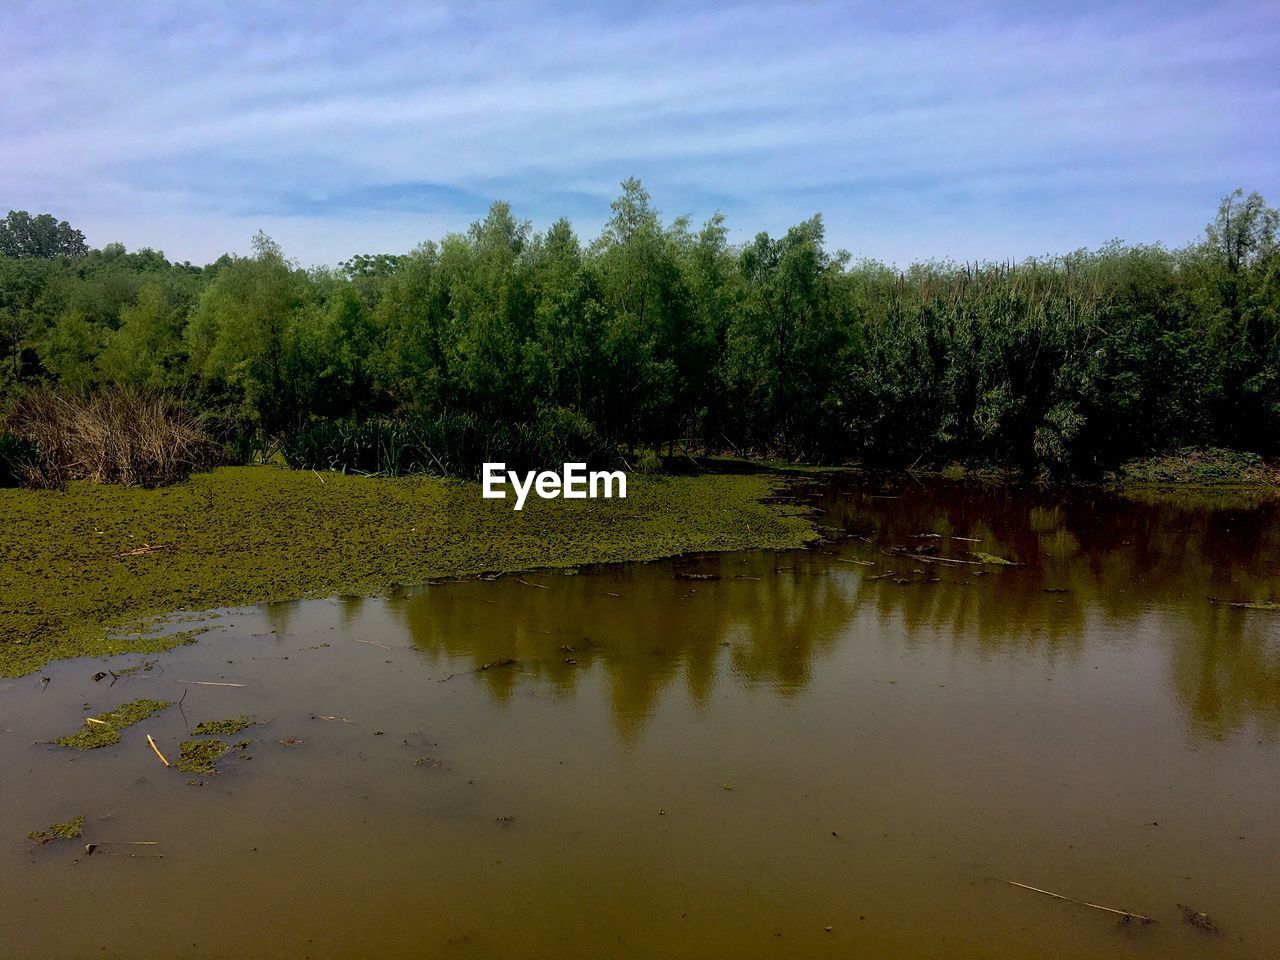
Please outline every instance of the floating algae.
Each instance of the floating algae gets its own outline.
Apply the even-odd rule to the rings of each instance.
[[[66,823],[54,823],[44,830],[28,833],[28,839],[42,845],[61,839],[73,839],[81,837],[83,825],[86,819],[83,814]]]
[[[972,554],[980,563],[988,565],[1002,565],[1017,566],[1015,562],[999,556],[983,552],[972,552]]]
[[[195,736],[228,736],[233,735],[248,727],[256,725],[257,721],[246,716],[242,716],[225,720],[205,721],[197,724],[193,731]]]
[[[181,771],[195,774],[212,775],[217,773],[215,762],[223,756],[230,748],[224,740],[205,740],[201,741],[189,740],[181,743],[177,768]]]
[[[762,503],[779,488],[780,477],[736,474],[632,478],[626,501],[537,501],[521,512],[493,510],[476,485],[416,477],[375,479],[334,474],[320,487],[311,473],[261,466],[222,468],[164,489],[152,490],[73,481],[56,498],[43,491],[0,489],[0,606],[0,676],[21,676],[59,658],[157,652],[194,640],[198,632],[154,632],[155,624],[134,621],[182,609],[197,610],[314,596],[379,594],[388,582],[419,583],[439,577],[656,558],[697,551],[800,547],[816,535],[803,507]],[[123,558],[111,556],[138,542],[180,544],[180,550]],[[85,527],[101,529],[101,536],[83,537]]]
[[[78,731],[54,741],[58,745],[83,751],[111,745],[120,741],[119,729],[137,723],[170,706],[171,702],[145,698],[126,703],[96,718],[86,718],[84,727]]]

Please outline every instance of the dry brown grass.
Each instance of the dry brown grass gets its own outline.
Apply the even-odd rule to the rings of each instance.
[[[8,430],[40,447],[40,463],[21,467],[23,482],[32,487],[59,487],[68,480],[85,479],[95,482],[150,487],[159,486],[183,479],[194,471],[211,468],[220,459],[220,447],[197,419],[166,398],[125,390],[108,390],[81,397],[63,396],[49,390],[33,390],[17,399],[7,419]]]

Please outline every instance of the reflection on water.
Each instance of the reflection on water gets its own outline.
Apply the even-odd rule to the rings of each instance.
[[[1229,605],[1280,600],[1280,502],[1266,495],[1144,497],[978,489],[909,482],[804,487],[829,538],[813,550],[727,554],[417,586],[387,598],[337,598],[227,611],[197,643],[160,656],[54,663],[39,678],[0,681],[0,957],[210,957],[886,957],[1262,957],[1280,938],[1274,895],[1280,884],[1280,612]],[[195,778],[161,766],[145,737],[174,752],[197,722],[243,714],[263,720],[212,778]],[[181,702],[122,734],[119,745],[79,756],[46,744],[93,715],[145,695]],[[100,852],[86,858],[76,842],[32,848],[25,833],[81,815]],[[1005,879],[1159,917],[1150,928],[999,883]],[[1213,938],[1181,922],[1177,902],[1211,913],[1225,932]],[[101,667],[141,669],[112,680]]]
[[[800,692],[856,618],[871,616],[879,633],[896,630],[907,645],[948,643],[985,658],[1034,654],[1048,660],[1076,657],[1088,641],[1120,642],[1129,634],[1156,633],[1165,639],[1171,685],[1193,733],[1217,739],[1251,724],[1271,738],[1280,730],[1280,613],[1232,608],[1230,601],[1280,601],[1280,498],[1250,491],[1123,497],[912,485],[875,490],[832,488],[813,491],[830,544],[812,551],[701,556],[660,564],[597,568],[590,576],[529,576],[416,588],[389,603],[419,649],[471,662],[494,700],[507,700],[519,683],[549,683],[560,695],[571,695],[584,667],[600,662],[609,679],[614,722],[623,737],[633,736],[667,685],[681,681],[695,704],[705,708],[719,676],[768,686],[783,697]],[[983,565],[973,558],[979,552],[1014,561],[1018,567]],[[484,664],[516,658],[523,669],[479,671]],[[353,617],[363,601],[349,598],[343,603]]]

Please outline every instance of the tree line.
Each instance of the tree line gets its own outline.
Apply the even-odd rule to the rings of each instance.
[[[855,460],[885,465],[979,459],[1053,472],[1084,474],[1124,458],[1189,445],[1225,446],[1270,455],[1280,452],[1280,216],[1256,194],[1227,196],[1202,239],[1181,248],[1123,244],[1015,263],[919,263],[902,270],[828,249],[819,215],[784,232],[732,245],[720,214],[695,229],[685,217],[665,224],[639,181],[628,180],[598,238],[585,243],[564,218],[538,233],[501,201],[469,228],[401,255],[359,255],[333,268],[301,269],[261,232],[250,256],[225,255],[204,267],[172,262],[154,250],[88,249],[80,232],[50,216],[12,212],[0,225],[0,395],[11,399],[37,383],[71,394],[121,387],[165,393],[260,438],[294,438],[321,427],[351,429],[459,415],[481,424],[547,424],[623,448],[659,449],[673,445],[828,462]]]

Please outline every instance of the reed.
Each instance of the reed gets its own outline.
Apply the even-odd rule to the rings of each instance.
[[[16,400],[7,418],[7,429],[39,454],[15,464],[18,479],[27,486],[56,489],[70,480],[152,487],[174,482],[198,470],[209,469],[222,459],[221,447],[197,418],[168,398],[127,389],[104,390],[83,396],[63,395],[47,389],[28,390]]]

